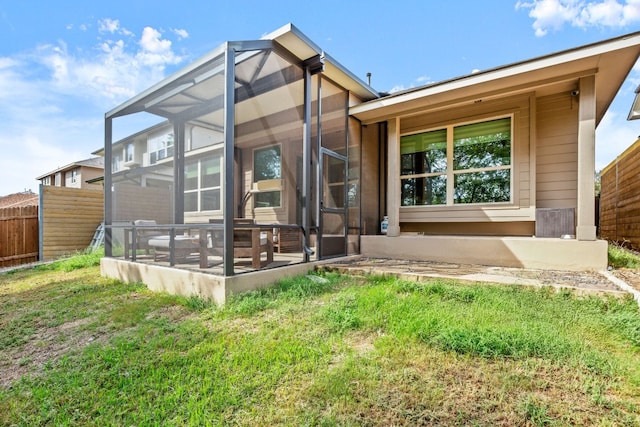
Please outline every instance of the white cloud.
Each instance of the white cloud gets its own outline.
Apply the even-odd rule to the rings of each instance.
[[[388,92],[389,93],[393,93],[405,90],[415,88],[413,87],[421,86],[433,83],[435,82],[429,77],[427,76],[419,76],[408,86],[410,87],[406,87],[403,85],[397,85],[391,88]]]
[[[170,40],[162,39],[161,33],[156,29],[149,27],[145,27],[143,31],[139,44],[142,50],[137,54],[137,58],[144,64],[150,66],[163,66],[166,64],[175,64],[180,62],[181,58],[174,53],[171,48],[172,44]]]
[[[178,36],[179,40],[188,38],[189,37],[189,33],[184,29],[172,29],[173,32]]]
[[[98,30],[94,29],[97,43],[90,49],[81,46],[69,45],[64,41],[37,46],[30,50],[0,57],[0,149],[4,154],[0,158],[2,177],[0,181],[0,196],[30,188],[36,190],[38,184],[35,177],[75,161],[90,157],[92,152],[102,146],[104,134],[104,113],[116,105],[165,77],[165,67],[179,63],[184,59],[174,53],[171,41],[164,38],[162,33],[150,27],[145,28],[138,40],[116,20],[101,20]]]
[[[579,28],[596,27],[623,27],[640,22],[640,0],[602,0],[589,2],[582,0],[535,0],[529,1],[519,0],[516,4],[516,9],[529,9],[529,16],[534,19],[533,26],[536,36],[541,37],[547,34],[551,30],[556,31],[561,29],[566,24]]]

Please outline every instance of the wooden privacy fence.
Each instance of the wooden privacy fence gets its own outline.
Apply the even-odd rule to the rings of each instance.
[[[0,209],[0,267],[5,267],[38,261],[39,251],[38,216],[38,206],[28,206],[26,207],[17,207]]]
[[[90,244],[97,228],[104,219],[103,206],[103,189],[83,189],[48,186],[41,186],[41,201],[42,207],[41,218],[42,260],[46,261],[87,248]]]
[[[615,242],[623,243],[640,250],[640,140],[638,140],[615,160],[601,171],[601,189],[599,213],[600,236],[604,239]]]

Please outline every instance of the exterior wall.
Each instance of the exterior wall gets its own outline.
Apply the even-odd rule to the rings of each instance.
[[[601,175],[600,220],[600,236],[604,239],[629,245],[636,249],[640,249],[640,190],[640,138],[614,161],[602,170]]]
[[[102,190],[66,188],[50,186],[41,186],[41,192],[42,202],[40,216],[41,240],[42,251],[41,260],[50,260],[88,247],[97,228],[103,220],[104,216],[103,203],[104,198]]]
[[[532,185],[533,161],[530,142],[531,126],[531,98],[533,94],[522,96],[512,97],[460,107],[415,115],[400,120],[400,134],[420,131],[457,123],[488,119],[503,115],[513,114],[513,128],[512,203],[508,204],[500,204],[445,206],[422,206],[400,207],[400,223],[419,222],[492,222],[533,221],[535,217],[535,202],[531,196]]]
[[[604,270],[607,266],[607,243],[601,240],[595,241],[581,241],[573,239],[551,239],[524,237],[435,236],[401,236],[392,238],[384,236],[361,236],[361,252],[363,256],[385,258],[412,260],[427,260],[435,262],[460,263],[524,268],[580,271],[595,270]]]
[[[205,273],[183,270],[161,266],[137,263],[110,258],[102,258],[101,263],[101,275],[131,283],[145,283],[150,290],[186,296],[196,296],[213,301],[218,304],[224,304],[229,295],[265,288],[280,280],[305,274],[324,262],[312,262],[241,274],[229,277],[217,276]]]
[[[173,195],[170,189],[165,188],[142,187],[135,185],[129,185],[117,184],[113,194],[114,220],[119,221],[132,221],[140,219],[150,220],[154,220],[159,224],[169,224],[173,222],[173,207],[172,205]]]
[[[86,181],[101,177],[105,174],[103,169],[99,169],[86,167],[82,167],[79,175],[79,179],[81,184],[81,188],[85,188],[94,189],[100,187],[103,183],[91,184]]]
[[[577,208],[577,164],[578,142],[578,101],[568,93],[555,95],[539,98],[536,103],[537,122],[536,129],[537,135],[536,158],[537,167],[536,190],[536,205],[540,208]]]
[[[384,149],[380,140],[380,129],[379,125],[373,124],[362,128],[361,180],[360,192],[361,208],[362,234],[370,235],[377,234],[380,228],[380,222],[384,214],[380,210],[380,200],[384,198],[384,192],[385,184],[384,180],[386,176],[382,162],[385,157],[381,155]]]

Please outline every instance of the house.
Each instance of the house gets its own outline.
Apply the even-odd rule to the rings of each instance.
[[[38,206],[39,200],[39,194],[34,193],[30,190],[25,190],[27,191],[12,194],[5,196],[0,197],[0,209],[20,207],[33,206]]]
[[[388,95],[380,94],[340,64],[290,23],[259,40],[227,43],[105,114],[105,162],[113,166],[105,174],[106,257],[102,262],[103,274],[121,279],[142,281],[152,288],[206,296],[222,302],[228,294],[260,286],[284,275],[307,271],[315,262],[355,254],[367,256],[536,268],[599,269],[607,266],[607,243],[596,239],[594,197],[595,129],[640,54],[640,32],[629,35]],[[112,137],[121,117],[142,113],[156,115],[162,123],[114,144]],[[389,217],[386,235],[379,231],[383,217]],[[283,241],[290,250],[278,252]]]
[[[36,178],[42,185],[49,186],[76,188],[96,188],[95,180],[101,178],[104,173],[104,157],[93,157],[91,158],[74,162],[46,173]]]

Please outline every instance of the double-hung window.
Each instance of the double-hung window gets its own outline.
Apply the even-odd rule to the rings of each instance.
[[[202,158],[191,160],[185,162],[185,175],[184,212],[221,211],[221,163],[222,157],[218,154]]]
[[[254,150],[253,154],[254,176],[254,182],[260,188],[261,181],[278,180],[281,178],[281,151],[279,145],[275,145],[264,148]],[[254,205],[256,208],[267,207],[280,207],[281,203],[281,189],[277,189],[262,191],[254,194]]]
[[[164,159],[172,157],[174,153],[174,136],[172,132],[163,134],[157,135],[149,139],[148,144],[149,160],[149,164],[155,164]]]
[[[444,128],[426,132],[401,136],[401,206],[482,204],[511,202],[512,194],[512,117],[505,117],[498,119],[461,125],[451,125]]]

